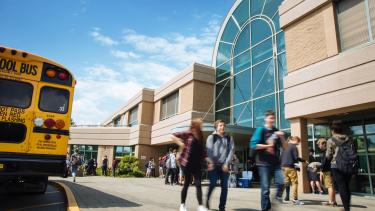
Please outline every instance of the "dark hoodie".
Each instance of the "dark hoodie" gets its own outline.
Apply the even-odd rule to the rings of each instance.
[[[345,135],[333,135],[327,142],[327,146],[326,155],[327,159],[331,159],[331,168],[336,168],[336,158],[338,150],[338,147],[342,145],[344,143],[348,141],[350,141],[349,137]]]

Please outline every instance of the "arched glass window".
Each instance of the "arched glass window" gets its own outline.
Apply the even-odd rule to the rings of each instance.
[[[215,47],[213,61],[213,65],[216,69],[216,100],[215,115],[216,119],[220,118],[224,118],[231,124],[249,127],[255,127],[263,123],[263,112],[270,109],[276,110],[278,127],[283,128],[289,128],[289,122],[284,118],[283,79],[287,71],[286,70],[284,34],[280,29],[278,8],[283,0],[237,0],[226,17],[220,31]]]

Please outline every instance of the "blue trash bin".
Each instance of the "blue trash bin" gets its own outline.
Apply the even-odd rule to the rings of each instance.
[[[249,188],[251,183],[251,180],[246,178],[239,178],[239,186],[242,188]]]

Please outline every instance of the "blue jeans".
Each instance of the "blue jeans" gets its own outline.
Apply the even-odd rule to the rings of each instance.
[[[210,197],[216,185],[218,179],[220,179],[221,190],[220,199],[219,210],[225,210],[226,200],[227,202],[228,185],[229,173],[227,172],[223,172],[222,170],[222,166],[216,166],[213,170],[208,172],[208,175],[210,182],[209,188],[207,196],[207,206],[209,203]]]
[[[272,174],[274,175],[276,187],[277,187],[276,197],[281,197],[282,195],[284,180],[283,172],[280,166],[258,166],[258,170],[260,179],[261,187],[261,209],[264,211],[270,210],[271,208],[271,204],[269,194],[270,196],[270,182]]]

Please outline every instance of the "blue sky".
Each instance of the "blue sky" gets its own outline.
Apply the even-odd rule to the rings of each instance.
[[[73,109],[73,118],[79,124],[98,124],[115,111],[143,87],[155,88],[167,81],[191,63],[196,62],[210,65],[213,47],[220,25],[234,0],[115,0],[111,1],[89,0],[64,0],[59,1],[41,0],[30,1],[26,0],[0,0],[0,45],[20,49],[43,56],[58,62],[69,68],[77,78],[77,84]]]

